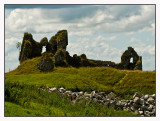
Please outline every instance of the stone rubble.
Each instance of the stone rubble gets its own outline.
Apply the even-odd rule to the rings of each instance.
[[[92,100],[97,103],[109,106],[111,106],[116,110],[121,110],[133,112],[142,116],[155,116],[156,114],[156,110],[155,101],[156,96],[155,94],[151,95],[146,94],[146,95],[139,94],[138,92],[135,93],[131,99],[127,100],[116,98],[116,95],[112,92],[108,94],[107,94],[104,92],[92,91],[90,94],[86,92],[81,91],[79,92],[72,92],[71,90],[67,90],[62,87],[61,88],[53,87],[51,88],[47,87],[43,87],[40,89],[49,91],[51,93],[57,91],[62,95],[66,95],[70,97],[73,104],[78,100],[83,98],[87,100]]]

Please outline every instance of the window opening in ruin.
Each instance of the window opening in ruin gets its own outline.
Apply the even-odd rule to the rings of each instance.
[[[130,58],[130,63],[133,63],[133,57]]]
[[[42,54],[44,52],[46,52],[46,48],[47,47],[43,46],[42,50]]]

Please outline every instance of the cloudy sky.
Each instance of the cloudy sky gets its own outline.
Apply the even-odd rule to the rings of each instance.
[[[143,70],[155,70],[155,5],[5,5],[5,72],[15,69],[19,64],[18,58],[19,52],[16,46],[16,42],[22,42],[24,32],[32,33],[33,37],[36,41],[40,41],[44,37],[51,38],[51,36],[55,35],[58,30],[67,29],[68,31],[68,38],[69,42],[67,48],[71,56],[75,54],[81,55],[79,54],[85,53],[88,58],[92,59],[113,61],[119,63],[122,52],[126,50],[128,46],[132,46],[142,58],[143,64]]]

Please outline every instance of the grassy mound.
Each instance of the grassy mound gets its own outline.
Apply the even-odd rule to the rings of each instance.
[[[37,65],[40,59],[39,57],[31,59],[25,61],[16,69],[10,72],[5,74],[5,82],[15,83],[16,82],[22,84],[32,85],[36,85],[39,87],[43,86],[54,87],[63,87],[70,90],[75,91],[79,91],[79,90],[91,92],[92,90],[103,91],[107,93],[112,92],[110,91],[114,92],[119,96],[125,98],[129,97],[135,93],[136,92],[138,92],[144,94],[151,94],[155,93],[155,72],[151,71],[134,71],[120,70],[112,68],[106,67],[85,67],[77,68],[69,67],[65,68],[59,67],[55,68],[53,72],[45,73],[40,72],[37,68]]]
[[[9,75],[19,74],[23,74],[36,73],[40,73],[40,71],[37,67],[37,65],[40,61],[41,57],[35,57],[37,58],[29,59],[27,60],[22,62],[16,69],[10,72],[5,74],[6,75],[10,74]]]
[[[155,93],[155,72],[151,71],[134,71],[120,70],[112,68],[104,67],[86,67],[76,68],[70,67],[64,68],[66,67],[60,67],[54,68],[53,72],[45,73],[40,72],[37,68],[37,65],[40,59],[39,57],[31,59],[25,61],[16,69],[10,72],[5,74],[5,115],[8,116],[68,116],[129,116],[133,116],[133,114],[129,114],[123,111],[118,112],[104,106],[100,106],[96,104],[91,105],[91,104],[84,101],[76,105],[72,105],[69,99],[60,97],[58,94],[52,94],[47,92],[43,92],[37,89],[40,87],[63,87],[68,90],[77,91],[84,91],[91,92],[92,90],[103,91],[107,93],[114,92],[118,97],[127,99],[131,97],[136,92],[144,94],[151,94]],[[19,108],[19,113],[14,114],[12,110],[17,109],[15,108]],[[79,111],[76,110],[79,109]]]

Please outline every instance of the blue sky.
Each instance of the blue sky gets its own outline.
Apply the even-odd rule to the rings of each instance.
[[[15,69],[19,64],[18,58],[19,52],[16,47],[16,43],[22,40],[24,32],[28,32],[32,33],[33,37],[36,41],[40,41],[44,37],[51,38],[51,36],[55,35],[58,30],[64,29],[68,30],[69,43],[67,49],[71,55],[76,54],[81,55],[79,54],[85,53],[89,59],[93,59],[113,61],[119,64],[120,60],[121,54],[126,50],[128,46],[132,46],[142,58],[143,64],[143,70],[155,70],[155,5],[5,5],[5,72]]]

